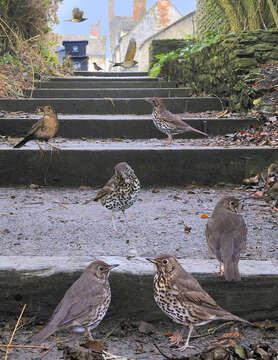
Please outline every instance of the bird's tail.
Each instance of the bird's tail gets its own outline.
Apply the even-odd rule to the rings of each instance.
[[[224,261],[224,274],[225,280],[230,281],[239,281],[241,278],[239,273],[238,264],[238,263],[233,261],[232,259],[228,259],[227,261]]]
[[[192,127],[190,127],[190,130],[197,133],[201,134],[207,137],[209,136],[207,133],[203,132]]]
[[[14,148],[19,148],[21,147],[26,143],[31,140],[32,140],[33,136],[31,135],[27,135],[24,139],[14,146]]]
[[[31,340],[33,342],[31,343],[39,344],[43,342],[45,340],[57,330],[51,326],[49,324],[37,334],[34,335]]]
[[[121,63],[116,63],[111,67],[115,67],[120,66],[123,64]]]

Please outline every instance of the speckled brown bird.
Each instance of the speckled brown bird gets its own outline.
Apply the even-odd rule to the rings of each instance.
[[[168,110],[162,100],[162,99],[155,97],[152,98],[144,99],[148,102],[153,105],[153,109],[152,114],[153,122],[157,129],[168,136],[168,140],[167,145],[170,145],[173,141],[173,135],[191,131],[207,136],[209,135],[192,127],[182,120],[181,116],[177,114],[174,114]]]
[[[231,196],[223,197],[216,205],[212,215],[206,226],[206,238],[208,249],[212,256],[217,258],[220,263],[220,273],[221,271],[221,265],[224,264],[224,276],[227,281],[238,281],[241,279],[238,267],[238,263],[240,258],[240,253],[246,249],[247,239],[247,227],[243,218],[240,214],[237,213],[240,200]]]
[[[111,293],[108,278],[111,270],[119,265],[109,265],[102,261],[94,261],[87,267],[81,276],[67,291],[55,310],[47,326],[32,338],[32,342],[37,343],[41,343],[58,330],[70,328],[78,332],[86,330],[90,340],[92,337],[90,331],[98,326],[104,317],[108,309],[111,298]]]
[[[87,18],[83,18],[84,11],[82,11],[78,8],[74,8],[72,11],[72,19],[66,20],[67,21],[73,22],[76,23],[82,22],[86,20],[87,20]]]
[[[120,211],[125,215],[125,210],[131,206],[136,202],[138,194],[140,190],[140,182],[135,173],[133,169],[125,162],[121,162],[116,165],[114,169],[114,174],[110,180],[107,183],[97,194],[92,200],[87,201],[87,203],[91,201],[96,201],[100,200],[103,206],[112,211],[112,220],[115,231],[117,230],[113,215],[113,212]]]
[[[113,67],[121,66],[122,67],[125,69],[129,69],[136,65],[138,62],[134,60],[134,59],[136,52],[136,42],[134,38],[130,38],[127,50],[124,60],[124,61],[117,63],[114,64]]]
[[[14,146],[14,148],[20,148],[29,141],[36,140],[48,142],[48,140],[54,137],[58,131],[59,127],[59,122],[57,114],[55,110],[52,106],[43,106],[39,108],[44,112],[43,117],[33,125],[29,131],[24,139]],[[60,150],[51,144],[47,143],[54,151]],[[39,143],[37,143],[40,149],[41,154],[43,151]]]
[[[146,259],[154,264],[156,272],[154,278],[154,298],[160,309],[176,323],[184,325],[175,343],[171,343],[178,345],[181,341],[185,328],[189,325],[189,333],[185,345],[179,349],[183,351],[190,347],[189,342],[191,334],[195,326],[204,325],[215,320],[226,320],[239,321],[253,326],[251,323],[226,311],[220,307],[210,295],[202,288],[197,280],[184,270],[178,261],[173,256],[165,254],[153,259],[148,258]]]
[[[104,70],[95,62],[93,62],[94,68],[96,71]]]

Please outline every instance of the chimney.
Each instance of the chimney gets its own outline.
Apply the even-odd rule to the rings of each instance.
[[[135,22],[141,19],[146,13],[146,0],[133,0],[133,21]]]
[[[109,23],[112,21],[115,16],[115,4],[114,0],[108,0],[108,19]]]
[[[95,24],[91,24],[91,28],[90,37],[97,38],[101,37],[100,36],[100,22],[101,24],[100,20]]]

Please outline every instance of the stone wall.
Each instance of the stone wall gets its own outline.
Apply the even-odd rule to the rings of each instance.
[[[200,51],[193,54],[188,59],[173,59],[163,65],[159,76],[169,79],[178,81],[183,86],[190,86],[195,94],[213,94],[220,97],[223,101],[224,105],[238,111],[245,111],[253,107],[253,101],[260,96],[253,85],[261,78],[262,64],[278,63],[278,29],[271,29],[269,30],[257,30],[250,32],[243,32],[239,35],[232,34],[224,35],[223,38],[216,43],[204,48]]]
[[[179,19],[175,22],[164,29],[156,33],[147,39],[139,46],[137,54],[139,65],[139,71],[147,71],[153,64],[155,62],[153,58],[152,53],[158,54],[162,53],[166,53],[170,51],[186,45],[186,43],[178,39],[184,39],[188,35],[195,35],[195,13],[194,11]],[[159,46],[163,46],[163,51],[157,52]],[[155,47],[156,49],[151,50],[151,47]],[[177,39],[175,40],[167,41],[169,39]],[[163,39],[161,42],[155,40],[160,40]],[[162,44],[164,40],[164,47]]]

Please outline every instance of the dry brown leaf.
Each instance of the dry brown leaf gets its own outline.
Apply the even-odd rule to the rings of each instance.
[[[210,217],[209,216],[205,214],[202,214],[201,217],[202,219],[206,219]]]
[[[152,193],[159,193],[161,191],[159,189],[153,188],[152,191]]]
[[[104,346],[101,342],[94,340],[89,340],[85,343],[79,345],[83,347],[84,347],[84,348],[93,350],[94,351],[99,352],[103,351],[105,347]]]
[[[31,189],[38,189],[41,187],[37,184],[30,184],[29,187]]]
[[[191,226],[184,225],[184,231],[188,233],[190,233],[190,232],[192,228]]]

